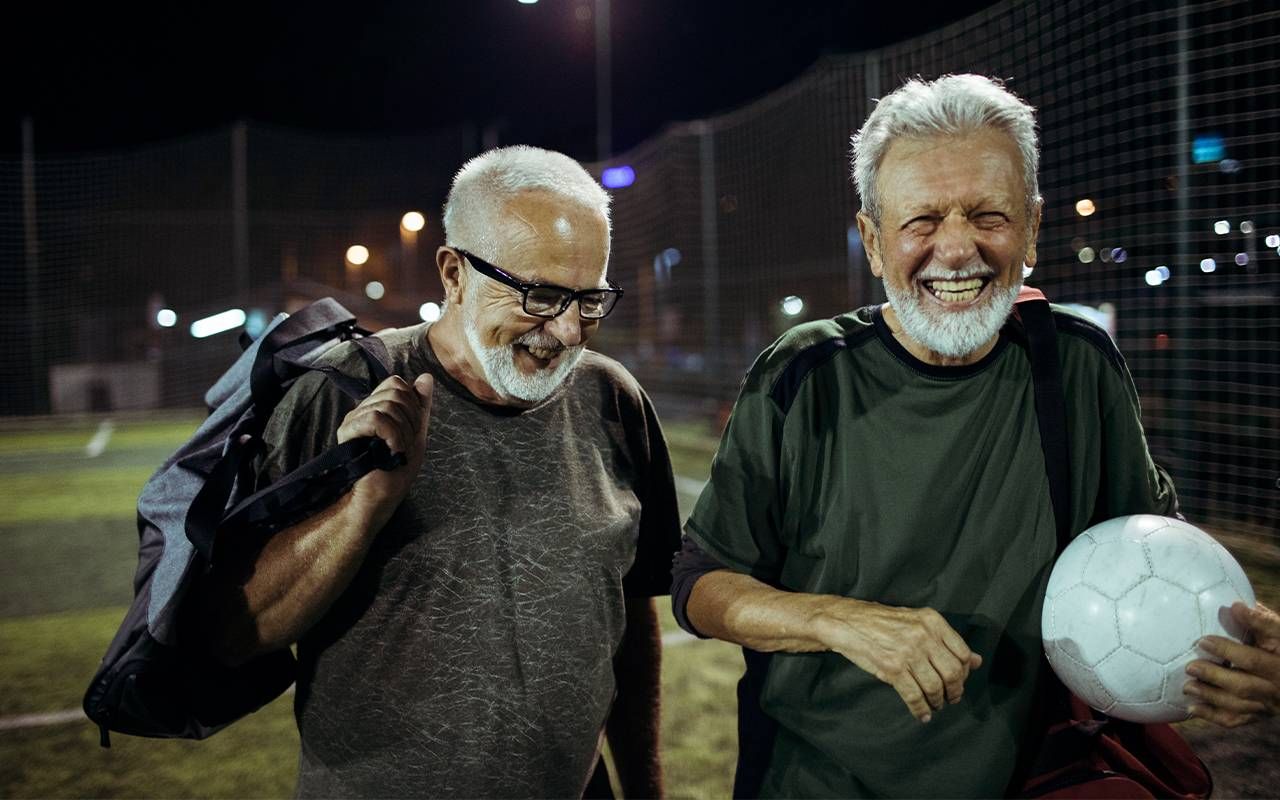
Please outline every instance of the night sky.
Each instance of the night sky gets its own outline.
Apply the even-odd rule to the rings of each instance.
[[[4,48],[6,82],[0,152],[17,153],[21,117],[33,117],[37,153],[71,153],[133,146],[213,129],[240,118],[315,131],[372,135],[421,132],[465,122],[496,127],[501,143],[525,142],[560,149],[583,160],[595,157],[593,0],[543,0],[532,6],[509,0],[428,0],[330,4],[273,2],[241,3],[94,4],[28,3],[17,10],[17,45]],[[675,120],[698,118],[739,106],[792,80],[824,53],[871,49],[927,32],[991,4],[990,0],[909,3],[758,0],[612,0],[614,152],[630,148]]]

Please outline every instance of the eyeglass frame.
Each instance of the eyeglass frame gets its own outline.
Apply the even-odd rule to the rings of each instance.
[[[467,251],[457,247],[450,247],[455,253],[471,263],[474,270],[521,293],[522,301],[522,309],[526,314],[545,319],[553,319],[561,315],[576,301],[589,294],[602,293],[615,295],[613,302],[605,313],[598,317],[585,316],[580,302],[578,311],[581,319],[598,320],[606,318],[617,306],[624,294],[624,290],[607,277],[608,287],[576,290],[553,284],[522,281],[499,267]],[[528,310],[528,293],[534,289],[551,289],[559,291],[567,295],[559,310],[549,315]]]

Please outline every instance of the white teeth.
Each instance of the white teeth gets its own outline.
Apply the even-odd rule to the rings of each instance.
[[[946,302],[967,302],[976,298],[981,291],[985,281],[980,278],[966,278],[968,279],[934,280],[927,279],[923,281],[926,288],[936,297]]]

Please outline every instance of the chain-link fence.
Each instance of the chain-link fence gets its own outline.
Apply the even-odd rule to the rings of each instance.
[[[1152,450],[1173,470],[1189,513],[1275,528],[1280,519],[1280,310],[1280,56],[1280,10],[1245,0],[1183,0],[1179,3],[1082,0],[1009,0],[941,30],[873,53],[826,57],[788,86],[745,107],[713,119],[677,124],[609,163],[631,165],[636,182],[615,192],[614,278],[628,294],[593,343],[629,366],[666,409],[720,414],[754,355],[789,325],[880,300],[853,223],[858,201],[848,178],[848,138],[879,97],[910,76],[973,71],[1001,77],[1040,111],[1044,208],[1037,270],[1030,280],[1057,301],[1085,304],[1110,325],[1139,384]],[[404,140],[339,140],[251,126],[130,152],[71,158],[0,159],[0,320],[8,346],[0,368],[3,414],[121,405],[114,383],[141,363],[158,383],[156,404],[196,405],[201,390],[236,352],[233,335],[192,340],[184,325],[196,317],[232,306],[270,313],[326,285],[380,323],[412,323],[419,303],[440,296],[430,257],[439,241],[438,211],[451,173],[476,147],[464,130]],[[427,215],[427,228],[413,236],[400,227],[400,215],[413,208]],[[347,246],[367,245],[370,259],[358,267],[344,258]],[[153,322],[160,307],[173,308],[180,324],[168,330]],[[374,279],[388,292],[375,304],[361,292]]]

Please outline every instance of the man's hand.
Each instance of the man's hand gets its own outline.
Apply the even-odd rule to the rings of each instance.
[[[965,679],[982,664],[981,656],[971,651],[964,640],[936,610],[928,608],[903,608],[847,598],[832,598],[814,618],[815,631],[829,649],[839,653],[897,691],[913,715],[922,722],[930,722],[933,712],[942,709],[947,702],[956,703],[962,698]]]
[[[1250,632],[1252,645],[1243,644],[1224,637],[1208,636],[1199,641],[1199,648],[1227,662],[1230,666],[1203,659],[1190,662],[1185,671],[1194,678],[1185,684],[1183,691],[1194,699],[1191,709],[1192,715],[1229,728],[1253,722],[1260,718],[1280,716],[1280,615],[1260,603],[1253,609],[1238,601],[1231,608],[1232,616]]]
[[[430,374],[422,374],[411,387],[402,377],[393,376],[379,384],[369,396],[345,416],[337,432],[338,443],[361,437],[377,437],[382,439],[393,453],[404,453],[406,464],[392,470],[375,469],[357,481],[352,490],[354,498],[379,512],[379,516],[386,517],[403,498],[412,482],[420,472],[425,454],[434,381]]]

